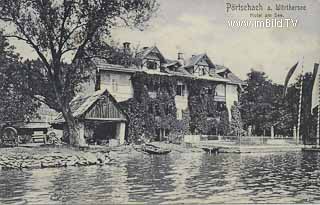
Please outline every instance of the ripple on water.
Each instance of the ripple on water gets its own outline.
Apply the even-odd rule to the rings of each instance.
[[[21,171],[0,171],[0,204],[24,203],[37,204],[60,204],[64,202],[72,204],[83,203],[91,204],[112,203],[139,203],[143,202],[154,203],[264,203],[320,203],[319,181],[320,173],[318,165],[313,163],[319,161],[319,156],[299,153],[252,155],[254,154],[242,155],[225,154],[219,155],[210,155],[198,153],[189,153],[175,154],[171,153],[167,156],[150,156],[139,154],[121,158],[119,164],[115,166],[70,168]]]

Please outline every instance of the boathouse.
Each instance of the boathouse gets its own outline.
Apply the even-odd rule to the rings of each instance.
[[[105,89],[104,90],[100,90],[84,96],[80,95],[76,96],[70,103],[70,106],[72,113],[76,120],[78,132],[80,139],[85,139],[87,144],[89,142],[94,142],[98,144],[102,144],[107,143],[111,140],[115,141],[119,144],[124,144],[125,140],[125,134],[127,118],[125,114],[121,110],[116,101],[110,93]],[[63,129],[65,121],[61,113],[57,117],[53,124],[55,128],[59,129]]]

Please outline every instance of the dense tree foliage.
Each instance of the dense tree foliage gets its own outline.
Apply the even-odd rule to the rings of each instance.
[[[0,124],[5,122],[20,121],[24,121],[33,115],[38,104],[34,99],[16,89],[17,88],[13,85],[22,82],[14,82],[18,74],[12,71],[22,67],[22,65],[19,61],[19,56],[14,53],[14,47],[9,45],[8,41],[3,37],[3,34],[0,30]]]
[[[27,66],[24,72],[31,72],[26,76],[29,83],[25,88],[25,93],[30,93],[34,96],[41,95],[43,101],[51,108],[62,113],[66,123],[66,131],[69,135],[70,143],[77,146],[84,143],[84,139],[80,139],[77,133],[76,124],[75,120],[72,115],[69,104],[80,84],[87,80],[89,75],[91,66],[87,64],[89,60],[106,47],[104,41],[110,37],[111,29],[116,26],[126,26],[135,27],[142,29],[145,24],[150,18],[157,8],[156,0],[110,0],[106,1],[94,0],[90,1],[84,0],[63,0],[59,1],[51,0],[44,1],[38,0],[0,0],[0,19],[2,23],[15,29],[12,33],[8,28],[6,36],[14,38],[26,43],[37,53],[41,63],[36,66],[32,63]],[[30,92],[26,92],[27,88]]]
[[[246,81],[247,85],[244,92],[240,98],[240,108],[245,128],[252,124],[254,135],[270,135],[271,126],[274,126],[276,135],[292,136],[294,126],[297,126],[298,118],[298,114],[299,94],[301,83],[301,76],[299,75],[289,87],[286,95],[283,99],[283,92],[284,86],[274,83],[267,77],[265,73],[253,70],[251,70]],[[303,74],[303,84],[302,111],[300,135],[302,135],[304,140],[307,140],[313,136],[314,136],[314,117],[310,114],[311,104],[312,74],[310,73]]]
[[[240,136],[244,134],[243,126],[243,122],[241,117],[241,113],[240,112],[238,103],[235,103],[231,108],[231,118],[230,127],[229,125],[230,133],[228,134],[235,136]]]

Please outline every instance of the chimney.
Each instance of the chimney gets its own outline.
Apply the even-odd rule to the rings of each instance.
[[[183,55],[183,53],[179,52],[178,53],[178,60],[184,60]]]
[[[130,51],[130,42],[124,42],[123,44],[123,48],[125,53],[129,53]]]
[[[178,55],[178,61],[183,67],[185,63],[184,61],[183,54],[184,53],[179,52]]]

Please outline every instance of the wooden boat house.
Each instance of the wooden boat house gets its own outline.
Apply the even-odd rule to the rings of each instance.
[[[95,142],[99,144],[103,144],[110,141],[112,139],[116,140],[120,144],[124,144],[125,140],[125,134],[127,118],[124,112],[122,112],[113,96],[106,89],[102,90],[96,91],[91,94],[84,96],[79,95],[74,98],[70,103],[71,110],[75,118],[78,125],[78,132],[80,139],[85,139],[86,143],[91,142]],[[53,123],[56,129],[63,129],[63,127],[65,122],[61,112]]]

